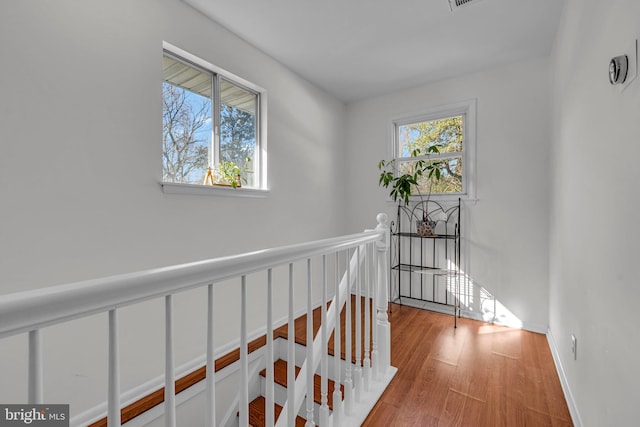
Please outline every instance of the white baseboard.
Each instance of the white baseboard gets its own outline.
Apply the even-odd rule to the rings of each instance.
[[[579,427],[584,427],[574,398],[569,385],[568,380],[561,361],[556,343],[550,328],[549,327],[546,334],[549,345],[562,387],[563,391],[574,426]]]

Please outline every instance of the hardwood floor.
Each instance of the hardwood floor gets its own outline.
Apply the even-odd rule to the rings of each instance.
[[[392,350],[391,357],[392,365],[398,368],[398,373],[362,426],[509,426],[572,426],[571,420],[545,335],[488,324],[463,318],[458,320],[458,329],[453,329],[451,316],[394,304],[390,315]]]

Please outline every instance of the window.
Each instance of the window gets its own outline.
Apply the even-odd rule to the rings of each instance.
[[[397,161],[399,173],[410,172],[418,160],[424,160],[437,164],[440,171],[440,180],[432,173],[430,177],[425,174],[419,182],[415,193],[442,196],[451,195],[456,197],[463,195],[469,198],[475,197],[474,167],[475,163],[475,100],[440,108],[423,113],[397,119],[393,121],[393,139],[394,157]]]
[[[210,184],[214,183],[255,188],[260,188],[260,93],[228,77],[165,50],[163,58],[163,183]],[[232,171],[233,176],[239,173],[241,178],[232,180],[224,175],[224,171]]]

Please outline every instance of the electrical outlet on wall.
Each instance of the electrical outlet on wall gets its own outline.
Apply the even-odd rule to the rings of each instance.
[[[574,357],[574,360],[577,360],[577,340],[575,335],[573,334],[571,334],[571,350]]]

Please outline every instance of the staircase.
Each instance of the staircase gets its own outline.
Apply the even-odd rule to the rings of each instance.
[[[371,354],[368,348],[373,339],[369,330],[369,340],[366,340],[363,334],[357,334],[356,318],[351,316],[351,336],[359,335],[360,341],[360,349],[365,349],[368,353],[360,363],[356,366],[356,341],[351,342],[352,363],[347,367],[345,347],[346,335],[345,321],[347,309],[341,310],[340,331],[339,335],[341,352],[339,363],[341,373],[341,377],[344,381],[346,371],[350,367],[352,377],[359,365],[359,372],[367,372],[367,377],[371,376]],[[274,332],[282,339],[279,354],[283,357],[276,360],[273,365],[274,397],[274,423],[278,420],[283,406],[287,399],[288,385],[288,363],[287,359],[288,333],[288,325],[284,325]],[[267,369],[260,370],[260,395],[249,403],[249,426],[260,427],[266,426],[266,386]],[[294,359],[303,360],[306,351],[307,323],[306,314],[294,321],[295,343]],[[322,405],[322,376],[314,373],[313,384],[313,425],[320,425],[320,409]],[[359,313],[363,325],[365,313],[374,313],[370,299],[360,298],[360,309],[356,308],[357,300],[355,295],[351,295],[350,313]],[[328,414],[332,414],[334,409],[335,368],[329,373],[326,385],[326,405]],[[336,363],[334,347],[335,334],[331,334],[327,348],[328,366],[335,367]],[[295,426],[306,426],[306,399],[301,410],[295,419]],[[313,335],[317,335],[320,325],[321,308],[317,308],[313,313]],[[345,389],[344,384],[339,384],[340,398],[339,410],[345,411]],[[359,374],[360,392],[364,387],[364,376]],[[294,365],[296,379],[301,368],[298,363]],[[366,303],[370,303],[369,310],[364,309]],[[352,386],[357,389],[358,383]]]
[[[376,229],[361,233],[108,277],[0,296],[0,340],[17,335],[28,335],[27,401],[29,405],[43,404],[45,376],[43,334],[50,334],[50,327],[101,313],[106,315],[107,367],[106,402],[71,414],[71,425],[87,425],[103,419],[109,427],[122,425],[125,403],[140,395],[139,387],[121,390],[120,326],[119,314],[122,307],[134,307],[143,302],[156,299],[164,299],[164,375],[139,386],[153,391],[167,427],[177,427],[177,394],[184,389],[178,386],[173,336],[185,332],[174,328],[174,295],[187,290],[202,289],[207,295],[198,309],[206,313],[206,354],[202,355],[206,365],[193,373],[202,380],[201,391],[205,399],[204,416],[207,427],[232,424],[237,410],[239,426],[291,427],[295,425],[347,427],[361,425],[397,371],[390,364],[390,326],[387,318],[389,229],[387,215],[378,214]],[[237,375],[236,390],[224,389],[216,377],[216,329],[227,326],[218,315],[214,303],[222,291],[225,298],[231,298],[239,304],[239,341],[232,375]],[[253,352],[254,342],[249,340],[249,317],[254,323],[262,315],[266,315],[265,345],[260,354]],[[272,270],[288,268],[288,295],[274,295]],[[286,324],[275,336],[274,302],[275,297],[288,302]],[[257,310],[248,304],[250,289],[267,289],[264,305]],[[217,409],[216,392],[228,397],[235,392],[235,400]],[[296,291],[307,295],[306,308],[295,303]],[[237,283],[237,294],[219,286],[230,281]],[[258,371],[265,367],[261,390],[257,391]],[[300,279],[294,272],[306,272],[306,280]],[[24,397],[16,396],[15,401],[23,401]],[[253,287],[247,286],[250,275]],[[299,312],[307,313],[296,319]]]

